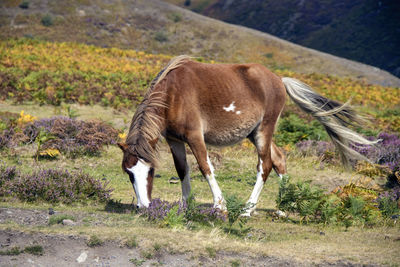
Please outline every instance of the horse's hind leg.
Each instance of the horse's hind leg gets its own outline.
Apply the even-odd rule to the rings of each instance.
[[[208,156],[205,143],[202,135],[198,134],[199,135],[193,135],[189,137],[187,141],[198,163],[200,170],[207,181],[209,185],[213,195],[214,207],[222,210],[226,210],[225,203],[222,193],[215,178],[214,172],[214,168]]]
[[[167,138],[167,141],[171,150],[176,170],[181,181],[182,193],[182,200],[185,202],[188,198],[190,194],[191,189],[190,180],[190,171],[189,166],[187,162],[186,155],[186,151],[185,146],[183,142],[177,141]]]
[[[249,216],[256,208],[257,203],[265,182],[267,179],[269,174],[272,169],[273,165],[271,154],[272,135],[273,129],[271,126],[265,125],[265,126],[257,130],[254,135],[250,139],[255,145],[257,149],[258,155],[257,174],[256,183],[253,190],[251,195],[247,203],[249,207],[244,215],[245,216]]]

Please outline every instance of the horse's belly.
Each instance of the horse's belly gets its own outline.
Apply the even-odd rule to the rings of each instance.
[[[235,144],[239,142],[245,138],[257,127],[258,123],[257,121],[250,121],[246,122],[243,122],[239,124],[235,125],[231,125],[227,126],[222,123],[214,126],[208,127],[207,131],[204,134],[204,139],[206,143],[211,145],[218,146],[226,146]]]

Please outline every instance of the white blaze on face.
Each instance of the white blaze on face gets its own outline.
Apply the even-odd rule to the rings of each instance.
[[[150,164],[149,164],[144,161],[140,159],[139,159],[136,165],[128,169],[127,170],[133,174],[134,178],[134,183],[133,185],[138,199],[137,203],[138,203],[139,208],[144,207],[148,207],[150,203],[148,196],[147,189],[148,179],[147,181],[149,170],[150,172]]]

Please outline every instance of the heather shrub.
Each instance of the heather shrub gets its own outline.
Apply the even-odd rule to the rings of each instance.
[[[400,139],[397,135],[393,134],[384,133],[380,133],[376,138],[383,140],[374,146],[369,145],[365,145],[354,147],[355,150],[369,159],[375,163],[387,166],[392,170],[394,170],[396,166],[400,166]],[[373,138],[369,138],[372,140]]]
[[[39,143],[44,135],[45,139],[43,143],[42,141],[39,149],[37,153],[39,154],[42,150],[50,149],[56,149],[69,157],[73,158],[82,155],[96,156],[100,154],[103,145],[115,144],[118,139],[118,131],[111,126],[101,121],[83,121],[60,116],[56,116],[51,118],[38,120],[25,127],[24,134],[29,138],[29,142],[33,142],[39,138]],[[52,138],[45,138],[49,136]]]
[[[108,182],[103,182],[81,171],[77,172],[69,172],[68,170],[54,169],[46,169],[34,172],[31,174],[19,174],[14,167],[0,167],[0,176],[3,182],[1,196],[14,196],[24,201],[36,201],[40,200],[55,203],[60,202],[68,204],[74,202],[91,200],[104,202],[108,200],[113,189],[108,188]]]
[[[214,225],[222,222],[225,221],[225,217],[221,212],[219,209],[212,207],[208,207],[200,206],[200,204],[195,200],[195,196],[192,194],[190,194],[186,202],[185,209],[185,217],[187,221],[187,222],[191,222],[198,223],[202,225]]]
[[[4,163],[0,165],[0,196],[6,196],[11,194],[10,188],[13,181],[19,176],[19,172],[17,170],[15,166],[9,167],[5,165]]]
[[[177,227],[189,224],[192,229],[196,226],[193,224],[208,225],[213,225],[216,223],[220,223],[226,219],[219,209],[201,206],[195,201],[192,195],[187,199],[187,204],[183,204],[176,202],[171,203],[157,198],[152,200],[148,208],[141,209],[140,214],[144,217],[153,222],[159,223],[164,226],[173,227]]]

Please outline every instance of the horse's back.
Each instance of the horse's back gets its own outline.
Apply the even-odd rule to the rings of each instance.
[[[190,61],[170,73],[169,93],[171,101],[170,106],[171,112],[177,119],[190,124],[200,124],[206,142],[215,145],[229,145],[237,142],[249,135],[265,117],[271,116],[271,120],[277,119],[285,101],[285,91],[280,78],[261,65],[257,64],[207,64]]]

